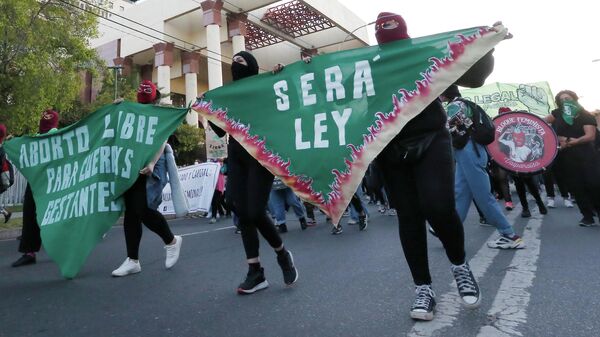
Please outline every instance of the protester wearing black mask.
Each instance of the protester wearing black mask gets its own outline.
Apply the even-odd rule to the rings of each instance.
[[[298,274],[293,262],[292,254],[284,246],[282,240],[271,219],[266,213],[266,207],[274,177],[234,139],[230,137],[228,147],[228,174],[227,189],[234,213],[238,215],[240,220],[241,234],[249,268],[245,281],[240,284],[237,290],[238,294],[250,294],[268,287],[268,283],[264,275],[264,269],[260,266],[259,255],[259,244],[258,231],[277,253],[277,260],[282,270],[285,284],[290,285],[296,282]],[[243,51],[234,55],[231,68],[233,80],[237,81],[258,74],[259,69],[257,61],[250,53]],[[211,127],[220,137],[224,136],[225,132],[211,123]]]

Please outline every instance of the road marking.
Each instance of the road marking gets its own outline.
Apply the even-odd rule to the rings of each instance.
[[[463,306],[457,292],[455,281],[451,281],[450,286],[451,290],[436,298],[437,303],[434,320],[429,322],[416,322],[407,336],[414,337],[433,336],[436,331],[452,326]],[[495,258],[499,253],[501,249],[492,249],[487,247],[487,242],[496,239],[499,235],[495,227],[492,233],[469,262],[471,268],[474,276],[478,281],[483,277]],[[518,212],[511,212],[507,217],[509,223],[514,224]],[[482,301],[486,299],[485,292],[482,296]],[[447,271],[451,272],[449,266]]]
[[[200,234],[204,234],[223,230],[235,228],[235,226],[226,226],[228,227],[223,227],[210,230],[201,231],[197,232],[186,233],[182,234],[178,234],[178,235],[183,237],[188,236],[196,235]]]
[[[526,249],[517,251],[501,284],[496,297],[488,314],[491,324],[480,329],[477,337],[516,336],[523,336],[523,334],[517,330],[518,326],[527,323],[527,309],[531,296],[528,290],[532,285],[536,275],[537,267],[537,263],[540,253],[541,242],[540,237],[540,231],[542,220],[542,216],[537,216],[529,221],[525,229],[523,236],[526,245]]]

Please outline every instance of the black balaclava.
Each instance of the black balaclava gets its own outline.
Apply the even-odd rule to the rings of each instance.
[[[237,62],[233,62],[231,67],[232,75],[234,81],[238,80],[258,74],[259,70],[258,64],[255,58],[249,53],[245,51],[242,51],[235,54],[234,57],[239,56],[243,57],[247,64],[246,66]]]

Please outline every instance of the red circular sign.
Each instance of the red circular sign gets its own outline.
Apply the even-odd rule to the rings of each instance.
[[[538,116],[525,112],[518,111],[512,112],[504,113],[494,118],[495,132],[495,141],[487,146],[488,153],[497,164],[509,171],[518,173],[533,174],[542,171],[552,163],[558,152],[558,139],[553,129],[543,120]]]

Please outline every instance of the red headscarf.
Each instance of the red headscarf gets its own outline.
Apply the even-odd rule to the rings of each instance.
[[[508,107],[500,107],[498,110],[498,114],[502,114],[505,113],[513,111]]]
[[[157,89],[156,85],[152,82],[148,80],[144,80],[139,84],[137,95],[137,99],[138,103],[147,104],[153,103],[156,99],[157,95]]]
[[[394,13],[386,12],[381,12],[376,20],[375,33],[378,44],[388,43],[393,41],[406,39],[410,38],[407,32],[407,27],[405,22],[403,18],[399,15]]]
[[[6,136],[6,126],[4,124],[0,124],[0,144],[3,143],[4,140]]]
[[[59,113],[53,110],[49,109],[45,111],[44,111],[40,120],[39,127],[39,132],[40,134],[44,134],[51,130],[51,129],[56,128],[58,127],[59,117]]]

